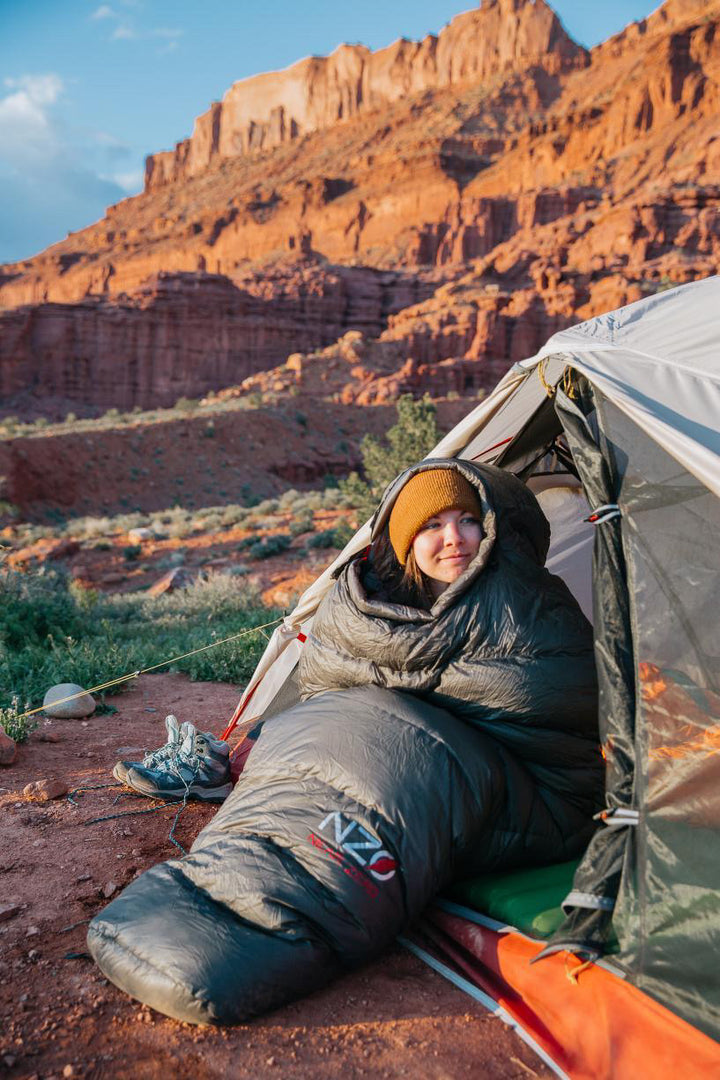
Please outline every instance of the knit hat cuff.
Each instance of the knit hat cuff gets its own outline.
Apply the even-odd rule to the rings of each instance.
[[[411,477],[399,493],[392,510],[389,521],[389,535],[391,544],[400,564],[404,566],[414,539],[421,528],[430,518],[448,509],[462,509],[480,518],[482,512],[477,493],[468,480],[453,468],[423,470]]]

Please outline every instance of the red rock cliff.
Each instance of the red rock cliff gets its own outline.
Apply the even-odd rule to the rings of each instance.
[[[532,353],[553,330],[654,291],[720,270],[720,0],[669,0],[655,13],[586,54],[574,47],[542,0],[498,0],[459,17],[437,37],[418,44],[402,42],[378,53],[344,47],[327,60],[305,60],[288,71],[237,84],[214,110],[192,152],[189,143],[160,186],[110,208],[105,218],[35,257],[0,270],[0,384],[7,393],[82,394],[83,405],[152,403],[238,382],[294,352],[320,349],[352,327],[377,340],[382,363],[359,376],[364,401],[375,400],[366,378],[387,379],[385,397],[398,385],[459,392],[486,385],[508,361]],[[288,110],[302,136],[265,146],[259,101]],[[343,81],[355,62],[365,72],[359,82]]]
[[[240,156],[328,128],[359,113],[389,105],[410,94],[476,82],[486,82],[499,75],[540,65],[553,74],[584,64],[586,53],[567,36],[553,10],[542,0],[485,0],[481,7],[457,16],[438,36],[430,35],[419,43],[401,39],[376,53],[361,45],[341,45],[328,57],[307,57],[282,72],[272,72],[239,81],[196,122],[192,137],[177,144],[175,150],[148,156],[146,163],[146,190],[155,190],[166,183],[196,175],[219,161]]]

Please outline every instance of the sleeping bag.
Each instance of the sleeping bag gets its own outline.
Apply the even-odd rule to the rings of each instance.
[[[266,722],[236,788],[184,858],[169,860],[140,876],[89,925],[88,946],[101,969],[118,987],[159,1011],[188,1022],[235,1023],[311,991],[338,974],[379,954],[450,879],[489,870],[566,860],[579,854],[588,841],[602,783],[590,628],[566,587],[543,568],[550,532],[536,500],[520,481],[496,469],[437,459],[416,467],[389,488],[374,525],[382,529],[401,483],[421,467],[457,468],[476,486],[483,511],[483,540],[473,562],[427,611],[397,605],[373,591],[372,566],[362,559],[347,564],[317,613],[298,671],[303,701]]]

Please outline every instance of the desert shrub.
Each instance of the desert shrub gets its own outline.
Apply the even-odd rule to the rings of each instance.
[[[39,706],[47,689],[56,683],[73,681],[87,688],[114,677],[155,664],[274,619],[279,613],[262,605],[257,592],[238,576],[214,575],[187,588],[155,599],[140,592],[109,597],[84,592],[59,573],[5,571],[0,576],[0,687],[0,708],[12,709],[12,698]],[[250,676],[267,642],[260,633],[250,633],[246,637],[182,660],[167,669],[185,672],[193,679],[242,682]]]
[[[140,545],[133,544],[125,546],[122,550],[123,557],[127,561],[133,561],[137,560],[141,553],[142,549]]]
[[[350,527],[349,523],[343,521],[333,528],[321,531],[310,538],[307,542],[307,547],[310,549],[334,547],[340,549],[345,547],[354,534],[354,530]]]
[[[279,506],[278,500],[273,498],[268,498],[256,503],[254,507],[255,514],[259,516],[266,516],[277,513]]]
[[[244,506],[249,508],[254,507],[261,501],[259,496],[254,492],[250,484],[243,484],[240,489],[240,493]]]
[[[186,537],[194,531],[194,522],[189,518],[177,518],[166,525],[164,531],[166,536],[173,539],[181,539]]]
[[[4,650],[16,651],[26,645],[33,646],[48,640],[78,633],[82,623],[82,613],[78,605],[76,593],[67,576],[59,571],[42,568],[32,573],[22,574],[5,570],[0,577],[0,644]],[[12,684],[0,681],[0,685],[12,688]]]
[[[373,513],[387,485],[404,469],[425,457],[439,440],[436,418],[436,408],[427,395],[417,401],[407,394],[400,397],[397,402],[397,422],[388,430],[384,442],[371,435],[366,435],[361,443],[364,479],[354,472],[340,482],[341,493],[352,499],[359,512],[368,517]]]
[[[293,503],[292,509],[296,513],[311,512],[318,511],[325,508],[324,493],[321,491],[310,491],[299,493]]]
[[[0,498],[0,517],[3,517],[11,519],[17,519],[20,515],[20,510],[16,505],[7,500]]]
[[[0,422],[0,434],[5,435],[10,435],[20,426],[20,422],[18,416],[5,416]]]
[[[259,538],[247,547],[247,554],[249,558],[259,560],[268,558],[281,553],[288,549],[293,539],[289,533],[279,533],[270,536]]]
[[[18,697],[14,696],[10,702],[9,706],[5,708],[0,707],[0,725],[7,735],[17,743],[26,741],[31,733],[38,725],[37,715],[29,717],[23,716],[23,712],[28,711],[21,708]]]
[[[306,532],[312,531],[314,527],[314,518],[311,510],[305,510],[292,519],[289,525],[289,532],[292,537],[296,537]]]
[[[73,534],[84,539],[104,538],[120,530],[115,524],[113,520],[107,517],[100,518],[86,517],[73,523]]]
[[[293,508],[296,500],[303,498],[303,493],[299,492],[295,489],[291,488],[280,495],[277,501],[279,511],[286,511]]]
[[[248,515],[247,509],[237,504],[232,504],[223,508],[220,512],[220,518],[223,525],[227,527],[243,523]]]

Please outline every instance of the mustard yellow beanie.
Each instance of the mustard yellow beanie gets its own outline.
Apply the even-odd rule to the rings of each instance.
[[[461,509],[481,518],[481,508],[475,489],[462,475],[452,468],[426,470],[416,474],[408,480],[395,501],[389,520],[389,534],[391,545],[400,564],[405,566],[413,540],[425,522],[440,512],[450,509]]]

